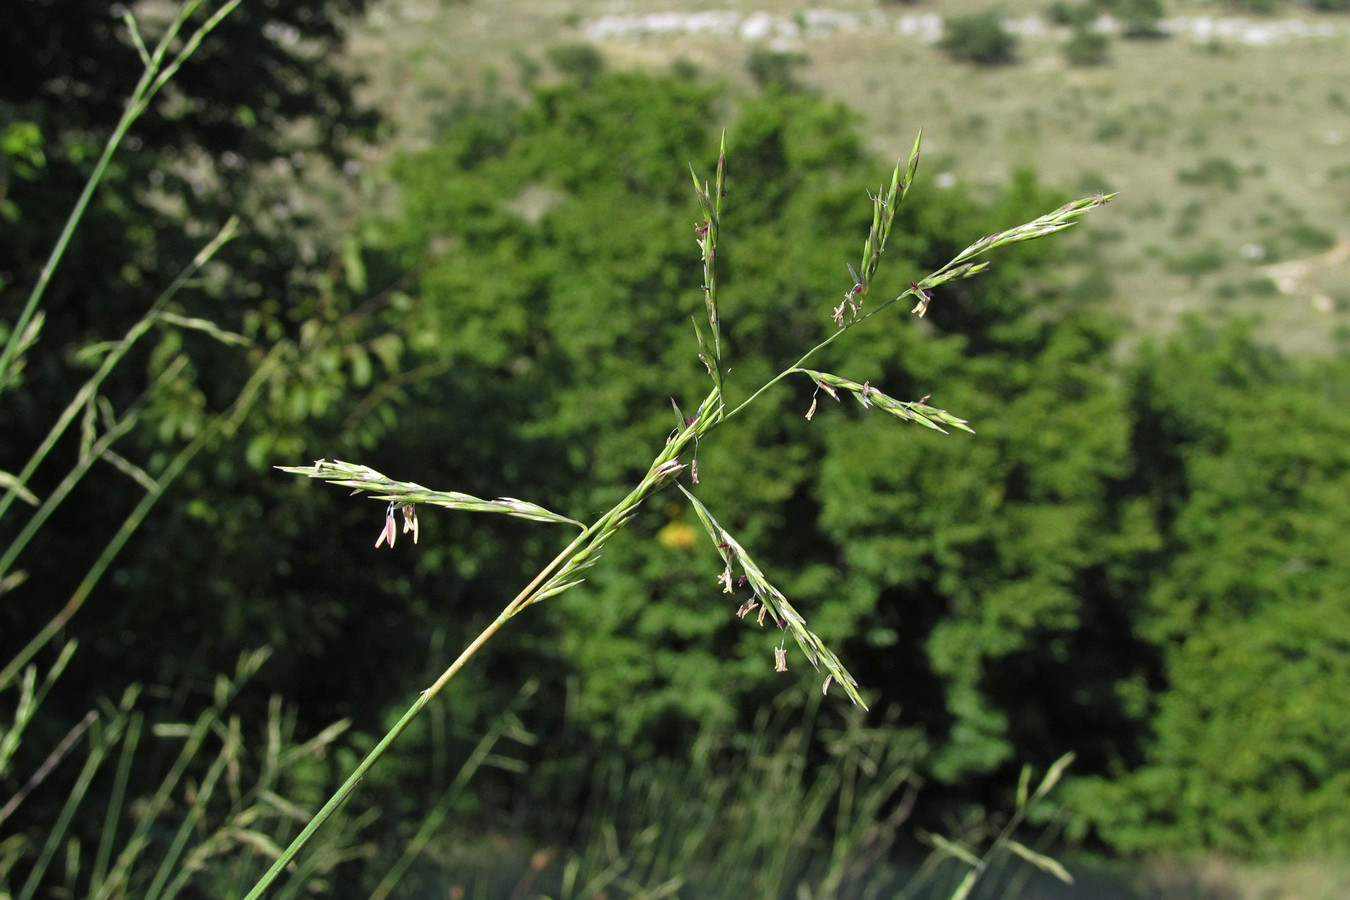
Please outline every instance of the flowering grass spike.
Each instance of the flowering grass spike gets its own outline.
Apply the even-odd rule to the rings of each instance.
[[[802,373],[837,400],[840,392],[851,394],[863,405],[944,433],[949,428],[974,433],[965,421],[922,400],[913,403],[892,398],[870,384],[805,367],[814,354],[908,295],[918,299],[913,312],[921,317],[935,298],[934,287],[984,272],[990,262],[974,258],[1001,246],[1045,236],[1071,226],[1077,217],[1114,197],[1103,193],[1073,202],[1033,221],[977,240],[945,265],[883,303],[864,308],[898,209],[916,179],[921,137],[916,140],[907,163],[897,162],[890,180],[872,196],[873,214],[858,268],[844,262],[852,280],[843,302],[832,310],[837,329],[728,411],[725,400],[726,374],[716,262],[726,190],[726,143],[723,135],[713,184],[700,180],[691,167],[700,217],[694,228],[702,269],[705,326],[694,320],[699,356],[714,383],[694,415],[686,417],[676,407],[679,423],[655,455],[641,480],[616,504],[589,524],[507,496],[489,501],[456,492],[434,491],[412,482],[399,482],[360,464],[321,460],[308,467],[278,467],[283,471],[331,482],[387,502],[384,525],[375,546],[393,545],[396,535],[395,510],[403,511],[404,529],[418,536],[416,504],[429,504],[462,511],[495,513],[555,524],[569,524],[582,529],[504,608],[403,715],[244,899],[258,898],[321,825],[348,796],[383,752],[453,677],[503,625],[527,607],[581,584],[580,573],[597,563],[604,545],[626,525],[648,499],[676,483],[706,529],[724,565],[717,582],[730,594],[748,585],[750,595],[735,612],[742,619],[754,611],[756,623],[776,626],[782,632],[771,655],[774,671],[787,671],[786,636],[789,632],[812,665],[824,671],[823,692],[837,683],[854,704],[865,706],[859,686],[840,660],[807,625],[805,619],[768,578],[745,547],[716,520],[706,506],[678,481],[687,469],[696,485],[698,443],[792,373]]]

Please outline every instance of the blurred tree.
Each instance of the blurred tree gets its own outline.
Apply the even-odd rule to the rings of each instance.
[[[1139,766],[1113,768],[1114,779],[1084,785],[1080,805],[1110,842],[1126,850],[1211,849],[1242,854],[1308,852],[1341,845],[1350,834],[1346,810],[1350,733],[1344,718],[1350,639],[1343,562],[1350,553],[1350,520],[1344,500],[1350,493],[1350,426],[1343,412],[1350,389],[1350,365],[1345,358],[1298,364],[1254,343],[1248,327],[1208,328],[1193,324],[1185,335],[1142,354],[1135,391],[1138,412],[1137,477],[1151,495],[1157,520],[1168,535],[1145,611],[1134,624],[1135,635],[1165,651],[1165,688],[1158,693],[1146,759]]]
[[[761,90],[775,88],[790,91],[800,90],[801,86],[795,75],[795,71],[805,65],[810,59],[802,52],[789,52],[764,48],[753,49],[747,58],[746,69],[756,86]]]
[[[1099,7],[1119,20],[1122,25],[1124,38],[1147,39],[1162,37],[1166,34],[1159,25],[1165,11],[1161,0],[1099,0]]]
[[[556,69],[583,84],[588,84],[605,69],[604,58],[593,44],[586,43],[556,45],[548,49],[546,54],[549,60]]]

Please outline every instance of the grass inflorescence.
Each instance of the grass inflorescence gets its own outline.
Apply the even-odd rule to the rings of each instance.
[[[753,403],[762,393],[791,374],[803,373],[837,399],[839,392],[852,394],[862,404],[945,433],[948,427],[974,433],[964,420],[923,400],[908,403],[891,397],[869,384],[804,366],[820,350],[881,311],[910,296],[918,298],[913,313],[922,316],[941,285],[980,274],[990,263],[975,258],[1002,246],[1050,235],[1069,227],[1078,216],[1112,199],[1104,193],[1078,200],[1035,220],[977,240],[946,264],[879,306],[864,308],[898,210],[911,188],[918,168],[921,135],[908,158],[898,161],[890,179],[872,198],[873,216],[862,250],[860,269],[848,267],[853,280],[842,303],[832,308],[837,330],[806,351],[801,358],[765,382],[729,411],[725,399],[727,366],[724,350],[716,263],[726,188],[727,160],[724,135],[712,184],[693,176],[700,217],[694,229],[702,267],[705,322],[694,320],[699,356],[714,383],[693,416],[683,417],[650,463],[643,478],[615,505],[588,524],[513,498],[484,500],[457,492],[442,492],[390,478],[359,464],[321,460],[311,466],[281,467],[282,471],[333,482],[389,503],[377,545],[394,540],[396,511],[404,512],[404,528],[416,534],[416,506],[422,503],[466,511],[491,512],[583,528],[579,534],[521,590],[403,715],[248,896],[259,896],[403,730],[498,629],[526,607],[582,584],[581,573],[599,560],[602,549],[650,498],[675,483],[689,500],[722,559],[723,570],[716,580],[727,593],[747,585],[752,596],[739,605],[738,615],[778,628],[785,637],[773,651],[774,669],[787,670],[786,637],[790,633],[811,664],[824,670],[823,692],[837,684],[855,705],[866,706],[861,688],[842,661],[808,625],[806,619],[771,582],[748,549],[727,530],[691,489],[697,485],[698,442]],[[689,487],[678,481],[688,472]]]

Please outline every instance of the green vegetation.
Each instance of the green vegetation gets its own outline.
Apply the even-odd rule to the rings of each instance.
[[[794,78],[793,71],[806,63],[807,57],[800,53],[788,53],[771,50],[756,49],[750,53],[746,66],[747,70],[755,84],[760,90],[774,88],[786,90],[801,89],[800,83]]]
[[[1165,572],[1146,593],[1148,612],[1137,621],[1136,632],[1164,651],[1167,689],[1158,695],[1146,762],[1136,770],[1093,786],[1086,803],[1099,817],[1106,837],[1124,850],[1207,847],[1236,853],[1322,851],[1345,845],[1347,821],[1342,815],[1349,763],[1338,713],[1347,662],[1343,589],[1337,570],[1346,548],[1339,501],[1350,477],[1346,420],[1340,408],[1350,377],[1345,360],[1298,365],[1253,345],[1243,328],[1211,332],[1198,328],[1141,356],[1135,389],[1150,467],[1175,485],[1176,494],[1156,501],[1170,510]]]
[[[953,59],[989,66],[1011,64],[1014,59],[1017,38],[1005,28],[999,12],[993,10],[981,13],[946,18],[943,23],[943,35],[938,45]]]
[[[516,298],[500,293],[488,308],[467,308],[458,292],[427,293],[428,306],[438,313],[425,330],[448,320],[473,341],[460,344],[446,332],[430,345],[438,353],[452,352],[461,365],[485,348],[474,368],[495,372],[498,391],[514,381],[529,384],[531,421],[564,438],[580,457],[601,434],[625,446],[637,446],[655,423],[642,415],[663,406],[657,395],[643,395],[647,384],[660,389],[665,371],[677,371],[662,311],[680,308],[678,284],[659,277],[675,247],[649,243],[648,270],[633,253],[632,234],[659,235],[668,194],[649,168],[683,138],[699,136],[698,94],[663,108],[651,103],[664,87],[644,77],[618,76],[582,89],[572,86],[538,93],[539,108],[506,123],[514,139],[456,172],[444,164],[465,158],[462,145],[436,147],[404,169],[406,174],[427,166],[434,170],[435,192],[409,192],[415,223],[442,236],[451,235],[463,254],[447,251],[426,274],[474,278],[474,258],[504,242],[515,248],[515,271],[531,272],[540,281],[503,287],[526,291]],[[788,342],[819,329],[825,311],[786,302],[788,286],[766,313],[775,312],[792,365],[776,364],[751,340],[739,345],[750,350],[734,367],[737,372],[765,373],[747,385],[731,379],[733,354],[723,348],[724,327],[729,340],[746,321],[731,304],[725,318],[718,297],[724,274],[732,286],[737,269],[720,267],[724,199],[728,194],[726,141],[718,150],[716,180],[697,189],[701,222],[694,228],[703,263],[703,296],[708,324],[695,327],[699,354],[713,386],[696,406],[684,391],[693,414],[685,418],[675,398],[676,424],[651,464],[628,475],[638,484],[614,501],[596,502],[603,494],[579,495],[577,507],[610,507],[587,524],[518,500],[485,501],[460,493],[441,492],[389,478],[364,466],[322,460],[305,467],[281,467],[289,473],[332,482],[389,503],[379,544],[395,545],[397,513],[402,513],[404,529],[418,535],[417,505],[432,505],[581,527],[582,531],[533,577],[417,700],[360,765],[310,826],[317,828],[389,746],[501,627],[525,609],[590,581],[592,598],[585,617],[562,629],[561,636],[612,651],[633,638],[600,632],[595,623],[596,610],[607,608],[609,621],[647,620],[634,630],[646,643],[634,651],[675,650],[670,662],[684,668],[706,656],[707,694],[693,694],[688,673],[651,684],[651,665],[595,666],[601,678],[642,680],[618,682],[631,699],[625,704],[613,695],[594,705],[593,730],[614,719],[634,727],[624,742],[650,734],[661,718],[727,721],[730,713],[711,705],[725,676],[719,671],[717,647],[707,642],[723,630],[712,609],[691,622],[689,612],[698,602],[692,595],[687,606],[669,608],[670,584],[655,590],[624,572],[622,593],[606,595],[606,576],[589,572],[603,553],[612,559],[620,553],[610,546],[650,499],[676,482],[687,465],[692,485],[700,485],[699,470],[737,463],[742,480],[747,467],[743,455],[726,459],[706,444],[729,423],[740,455],[746,453],[745,433],[734,429],[753,416],[760,433],[777,426],[763,418],[761,396],[792,375],[804,375],[817,394],[853,394],[864,409],[876,408],[944,435],[948,429],[971,431],[963,420],[923,401],[902,402],[870,384],[803,367],[849,359],[840,337],[867,323],[866,334],[876,333],[874,320],[908,299],[915,301],[914,314],[925,316],[938,288],[945,294],[990,266],[985,256],[998,248],[1044,237],[1069,227],[1077,217],[1111,199],[1102,194],[1065,204],[1033,220],[979,238],[945,262],[923,263],[905,288],[867,304],[892,227],[915,178],[920,156],[917,140],[907,165],[897,164],[889,183],[872,196],[872,224],[843,300],[827,314],[834,329],[802,354]],[[783,632],[774,651],[774,672],[787,672],[786,636],[790,634],[809,662],[824,675],[824,693],[834,684],[856,705],[866,707],[857,680],[764,572],[767,559],[749,550],[681,483],[686,516],[699,521],[724,562],[723,594],[746,584],[751,597],[740,601],[735,618],[769,622]],[[753,137],[770,138],[773,143],[749,146],[751,195],[760,200],[785,187],[782,175],[756,185],[753,161],[768,162],[771,171],[794,157],[804,159],[806,174],[822,175],[857,156],[835,131],[818,131],[838,110],[813,109],[814,101],[783,103],[784,95],[774,91],[762,105],[742,111],[763,130],[748,129]],[[472,202],[500,205],[507,185],[530,184],[559,198],[537,222],[509,222],[483,207],[467,218],[487,224],[495,234],[491,244],[477,238],[455,201],[473,196]],[[645,198],[640,215],[652,217],[645,227],[589,205],[606,184],[608,171],[627,176],[625,194]],[[782,233],[780,214],[807,191],[804,187],[766,206],[752,201],[747,219]],[[637,146],[610,138],[610,128],[655,115],[650,133],[663,136],[657,143]],[[527,308],[534,325],[500,332],[504,309]],[[1012,318],[1011,310],[958,310],[954,320]],[[988,333],[995,342],[1037,341],[1036,330],[1014,327],[1008,334]],[[724,505],[733,490],[715,477],[700,492]],[[589,402],[607,394],[627,402],[616,409],[587,409]],[[646,317],[624,309],[636,295],[652,307]],[[284,868],[310,829],[276,863],[267,880]],[[570,385],[559,373],[590,369],[594,376]],[[630,265],[593,270],[618,250]],[[561,154],[574,161],[577,170],[561,173],[550,163]],[[739,691],[751,689],[757,679],[748,667]],[[616,430],[615,414],[639,427]],[[585,322],[587,334],[556,324]],[[1036,196],[1034,183],[1021,184],[1025,199]],[[580,238],[588,252],[571,252],[570,242]],[[603,470],[593,456],[586,467],[592,474]],[[783,474],[765,484],[782,490]],[[754,267],[755,256],[731,258]],[[816,151],[833,143],[835,152],[825,156]],[[662,638],[663,632],[679,639],[674,647]],[[635,333],[632,322],[645,320],[646,326]],[[598,489],[613,496],[613,487],[602,483]],[[568,657],[582,657],[582,645]],[[681,687],[680,695],[661,689]],[[766,284],[767,272],[753,283]],[[729,701],[737,696],[721,687]],[[878,370],[874,360],[864,371]],[[540,158],[539,147],[552,151]]]
[[[1099,0],[1098,6],[1101,11],[1108,13],[1121,22],[1123,34],[1126,38],[1155,38],[1163,36],[1159,24],[1164,12],[1162,0]]]
[[[1099,11],[1095,4],[1088,2],[1070,3],[1065,0],[1057,0],[1045,9],[1045,16],[1054,24],[1072,27],[1077,31],[1085,31],[1099,15]]]
[[[1075,27],[1071,36],[1063,45],[1064,58],[1074,66],[1100,66],[1109,62],[1109,38],[1104,34],[1080,25]]]
[[[1201,161],[1195,168],[1179,171],[1177,178],[1181,183],[1208,186],[1220,186],[1229,191],[1236,191],[1240,185],[1241,174],[1237,166],[1230,160],[1220,157],[1210,157]]]
[[[599,51],[589,44],[566,44],[550,48],[547,55],[551,64],[563,74],[570,76],[583,85],[587,85],[604,70],[604,60]]]
[[[961,66],[962,97],[907,83],[935,146],[894,222],[879,268],[850,273],[889,172],[862,129],[897,126],[838,103],[810,54],[733,54],[707,77],[628,72],[584,42],[517,59],[522,82],[412,79],[434,135],[387,148],[387,167],[357,173],[346,139],[379,134],[336,65],[338,18],[363,4],[296,2],[225,12],[115,146],[49,283],[40,272],[146,63],[126,23],[45,3],[25,4],[1,39],[0,134],[0,490],[0,892],[17,896],[241,896],[405,708],[568,540],[519,501],[482,501],[497,517],[467,516],[477,497],[523,497],[586,522],[617,506],[670,434],[697,454],[698,484],[635,509],[579,585],[516,616],[421,714],[303,854],[281,891],[355,896],[460,885],[472,896],[644,896],[643,891],[830,896],[907,887],[949,897],[968,872],[1001,858],[1053,869],[981,808],[1050,820],[1034,785],[1065,775],[1068,837],[1118,854],[1335,855],[1348,839],[1345,588],[1349,362],[1343,353],[1299,359],[1262,342],[1270,326],[1191,317],[1177,330],[1134,331],[1096,304],[1113,290],[1144,308],[1176,283],[1244,312],[1257,302],[1296,314],[1276,260],[1334,259],[1345,231],[1291,179],[1269,143],[1208,137],[1304,104],[1283,68],[1256,94],[1227,57],[1196,54],[1176,41],[1115,43],[1111,70],[1083,69],[1044,92],[1068,112],[1037,107],[991,72]],[[819,696],[820,678],[794,651],[773,671],[783,633],[739,620],[716,578],[732,548],[783,593],[855,678],[870,714]],[[417,534],[396,534],[399,510],[272,471],[321,457],[359,459],[398,479],[466,492],[420,514]],[[1080,192],[1128,191],[1077,235],[1005,247],[980,277],[926,287],[923,280],[982,234],[994,241]],[[866,315],[894,296],[933,293],[925,318],[883,310],[708,433],[693,423],[710,388],[689,317],[700,316],[704,353],[737,403],[839,329],[832,315],[861,282]],[[717,158],[724,126],[728,163],[714,269],[695,244],[706,213],[685,179]],[[914,835],[932,831],[949,873],[927,888],[902,870]],[[1084,159],[1048,184],[1012,164],[1031,141]],[[1167,103],[1129,93],[1140,60],[1163,58],[1142,77],[1173,88]],[[976,435],[932,431],[941,409],[969,422]],[[1142,171],[1166,188],[1148,202],[1130,199]],[[891,77],[852,80],[864,101],[890,89]],[[70,25],[53,44],[28,40],[58,16]],[[141,23],[148,58],[167,23]],[[184,35],[206,24],[214,4],[185,17]],[[718,77],[758,82],[750,94],[715,85]],[[1337,106],[1317,80],[1317,110]],[[702,284],[718,295],[715,328]]]

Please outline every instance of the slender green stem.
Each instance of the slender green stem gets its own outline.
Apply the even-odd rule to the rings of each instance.
[[[385,900],[428,844],[450,813],[451,805],[464,789],[477,771],[487,762],[495,745],[504,737],[513,736],[520,741],[529,741],[528,736],[522,736],[518,730],[521,726],[516,716],[516,709],[538,689],[538,681],[531,680],[524,685],[513,702],[495,718],[492,728],[481,738],[465,763],[461,765],[455,777],[433,808],[432,812],[422,821],[416,834],[408,841],[399,859],[385,874],[370,896],[370,900]]]
[[[104,822],[89,884],[93,886],[104,884],[112,858],[119,823],[126,810],[125,800],[137,749],[143,732],[144,716],[140,711],[133,710],[122,744],[120,760],[114,776],[112,791],[107,805]]]
[[[228,688],[217,695],[213,707],[202,712],[183,736],[183,741],[177,756],[153,795],[146,801],[136,803],[134,811],[135,827],[122,845],[122,849],[106,879],[97,885],[90,885],[89,900],[106,900],[128,896],[132,870],[139,858],[154,846],[149,835],[157,829],[164,811],[176,799],[178,788],[206,740],[220,723],[223,709],[242,686],[242,679],[237,678],[229,682]],[[129,710],[136,699],[135,691],[129,691],[124,697],[122,706]]]
[[[88,795],[90,786],[107,753],[119,740],[129,712],[123,708],[102,732],[96,732],[91,738],[89,752],[84,765],[70,788],[66,801],[47,832],[47,838],[36,859],[26,881],[14,895],[17,900],[29,900],[37,895],[52,859],[63,844],[80,805]],[[97,718],[92,712],[86,721],[92,721]]]
[[[783,370],[762,385],[746,399],[723,415],[724,420],[729,419],[747,407],[762,394],[787,376],[796,372],[815,354],[833,342],[850,329],[883,311],[914,291],[910,289],[864,313],[837,330],[824,340],[809,350],[791,366]]]
[[[160,387],[175,378],[186,364],[186,360],[180,359],[174,365],[170,365],[118,420],[110,425],[101,437],[84,451],[74,465],[0,556],[0,578],[6,573],[23,550],[84,476],[92,465],[105,455],[113,444],[136,425],[145,406]]]
[[[841,328],[817,345],[809,350],[790,367],[782,371],[761,386],[745,400],[725,414],[725,419],[730,419],[748,406],[767,390],[792,373],[817,352],[827,346],[845,332],[848,328]]]
[[[23,801],[52,773],[69,754],[79,740],[98,720],[98,713],[91,710],[75,725],[68,730],[65,736],[49,754],[44,761],[21,788],[0,808],[0,824],[12,815]]]
[[[28,480],[72,422],[78,412],[97,391],[116,365],[139,339],[156,322],[156,315],[237,232],[239,221],[238,216],[232,216],[220,231],[196,256],[160,295],[146,312],[127,332],[122,339],[108,349],[99,368],[84,384],[71,401],[0,500],[0,518],[2,518],[14,499],[26,485]],[[7,568],[0,563],[0,574]]]
[[[191,801],[176,832],[166,848],[161,851],[156,872],[151,884],[140,894],[141,900],[158,900],[165,895],[165,889],[174,879],[195,832],[202,830],[206,807],[214,793],[221,777],[232,764],[237,764],[240,739],[238,728],[239,724],[236,717],[228,726],[218,727],[224,745],[200,782],[193,786]]]

